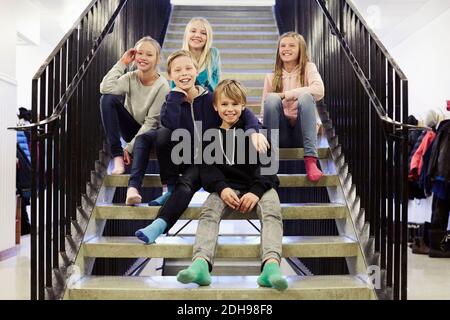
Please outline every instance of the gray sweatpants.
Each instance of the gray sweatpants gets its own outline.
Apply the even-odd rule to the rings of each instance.
[[[282,222],[280,201],[277,193],[273,188],[264,194],[254,208],[261,222],[261,250],[262,262],[272,258],[281,261],[283,227]],[[193,250],[193,260],[199,258],[203,258],[208,261],[211,266],[214,264],[214,259],[217,243],[220,222],[223,216],[236,211],[227,206],[217,193],[211,193],[205,201],[198,225],[195,244]],[[243,192],[234,190],[239,197]],[[240,213],[244,216],[249,213]]]

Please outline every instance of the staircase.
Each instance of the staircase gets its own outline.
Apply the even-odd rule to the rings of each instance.
[[[107,220],[147,220],[155,218],[159,208],[144,206],[131,207],[112,203],[116,188],[127,186],[128,175],[114,176],[108,175],[106,167],[107,155],[103,154],[92,175],[92,184],[102,184],[96,202],[91,204],[94,209],[91,218],[86,223],[87,230],[75,263],[78,268],[78,278],[73,278],[65,293],[65,299],[231,299],[375,299],[376,295],[367,274],[370,263],[365,257],[370,255],[368,231],[355,213],[356,199],[348,199],[347,181],[342,173],[338,162],[342,160],[337,144],[329,145],[326,137],[321,138],[319,153],[320,163],[325,175],[318,183],[308,182],[305,174],[279,174],[282,189],[289,190],[296,188],[326,188],[331,203],[282,203],[282,215],[284,220],[334,220],[340,235],[328,236],[283,236],[283,258],[346,258],[349,275],[310,275],[298,274],[288,276],[289,288],[283,292],[265,288],[259,288],[256,281],[259,265],[254,263],[260,256],[259,235],[220,235],[217,253],[218,261],[225,260],[226,267],[212,278],[212,286],[199,288],[195,285],[185,285],[178,283],[173,275],[192,257],[194,235],[188,233],[158,238],[156,244],[145,245],[133,237],[104,237],[103,232]],[[178,6],[173,9],[163,48],[163,62],[173,50],[180,48],[186,23],[194,16],[203,16],[209,20],[214,30],[214,46],[220,49],[222,63],[222,79],[231,78],[241,81],[248,90],[250,108],[259,114],[264,75],[272,70],[275,56],[278,31],[272,7],[192,7]],[[91,276],[95,258],[136,258],[167,259],[168,265],[163,276],[157,272],[148,276]],[[281,149],[280,161],[302,161],[304,149]],[[157,173],[145,176],[143,188],[162,188]],[[193,205],[184,214],[182,219],[197,220],[201,211],[201,206]],[[227,219],[241,220],[235,223],[247,224],[242,215],[237,214]],[[251,274],[243,275],[242,270],[254,270]],[[232,272],[233,265],[242,272]],[[321,114],[323,120],[326,124],[326,114]],[[245,218],[256,219],[256,214]]]

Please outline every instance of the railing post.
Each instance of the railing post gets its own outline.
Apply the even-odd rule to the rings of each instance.
[[[298,28],[299,23],[298,18],[298,9],[299,11],[298,5],[298,1],[294,0],[294,28],[295,32],[298,32],[299,26]]]
[[[36,73],[32,80],[32,124],[20,127],[8,128],[16,130],[31,130],[31,190],[30,291],[31,300],[39,300],[59,298],[60,288],[56,288],[53,280],[54,272],[58,270],[64,278],[64,268],[59,270],[60,257],[67,268],[76,256],[78,243],[74,243],[83,237],[79,230],[71,237],[72,230],[71,219],[77,219],[77,207],[84,204],[81,194],[90,178],[90,169],[98,158],[99,150],[103,150],[103,129],[101,125],[97,98],[99,81],[123,52],[124,44],[127,40],[125,34],[133,34],[133,28],[123,24],[127,15],[133,14],[132,10],[139,8],[133,5],[127,6],[128,0],[92,0],[71,29],[66,34]],[[162,14],[151,11],[158,20],[147,30],[143,29],[133,35],[138,38],[144,33],[161,35],[160,31],[166,26],[165,22],[170,12],[169,0],[140,1],[153,10],[158,1],[165,3],[167,10]],[[72,241],[70,250],[66,250],[65,240]],[[109,36],[113,29],[114,24],[118,25],[113,36]]]
[[[38,263],[37,252],[37,195],[38,188],[37,173],[37,162],[38,158],[37,147],[38,142],[37,137],[37,128],[33,128],[31,132],[31,201],[30,206],[31,206],[30,251],[30,296],[31,300],[37,300],[38,296],[38,271],[37,267]],[[38,120],[37,116],[38,112],[38,79],[32,79],[32,99],[31,103],[32,107],[32,120],[34,123]]]
[[[39,276],[38,280],[39,286],[39,300],[45,300],[45,263],[46,259],[45,254],[45,202],[45,174],[46,170],[45,165],[45,140],[42,134],[38,132],[37,140],[38,142],[38,186],[39,199],[38,224],[38,264]],[[39,103],[39,118],[42,120],[46,118],[46,108],[47,76],[47,68],[46,68],[40,78]],[[45,129],[41,131],[45,134]]]
[[[402,161],[403,175],[402,206],[402,237],[401,270],[401,300],[407,300],[407,290],[408,260],[408,249],[407,245],[408,239],[408,194],[409,194],[407,181],[408,177],[408,144],[407,146],[408,138],[408,129],[403,127],[403,157]],[[408,81],[404,80],[406,81],[402,81],[402,94],[403,122],[407,119],[409,110],[408,109]]]

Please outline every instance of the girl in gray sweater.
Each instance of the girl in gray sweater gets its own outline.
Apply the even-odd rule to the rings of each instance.
[[[134,204],[142,202],[139,191],[148,161],[150,150],[153,144],[154,136],[154,130],[158,127],[161,108],[170,89],[167,80],[158,73],[158,65],[160,61],[160,44],[152,38],[147,36],[138,41],[134,48],[128,50],[106,75],[100,85],[102,96],[100,103],[103,124],[114,161],[113,175],[119,175],[124,173],[126,165],[131,164],[131,156],[134,158],[127,194],[127,204]],[[135,66],[136,70],[125,73],[130,63]],[[121,137],[128,143],[122,150]]]

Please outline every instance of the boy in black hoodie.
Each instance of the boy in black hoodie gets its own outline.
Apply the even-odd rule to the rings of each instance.
[[[245,214],[255,209],[261,221],[261,245],[263,270],[258,279],[258,285],[266,287],[272,287],[283,291],[288,285],[286,280],[282,275],[279,265],[281,260],[282,242],[282,223],[280,202],[275,188],[280,184],[276,175],[261,175],[261,165],[256,161],[251,161],[251,152],[256,152],[246,137],[244,148],[237,148],[239,141],[235,135],[243,134],[243,125],[241,117],[246,101],[245,91],[241,84],[234,80],[223,80],[216,88],[214,96],[214,107],[222,120],[218,135],[219,155],[215,154],[216,163],[209,165],[203,164],[200,169],[200,177],[205,190],[211,193],[205,203],[199,221],[194,249],[193,262],[190,267],[179,272],[176,279],[183,283],[196,283],[203,286],[211,284],[210,271],[212,267],[216,248],[221,216],[238,211]]]
[[[138,238],[148,244],[154,242],[163,233],[168,231],[180,217],[188,206],[193,196],[202,186],[200,180],[199,167],[196,163],[201,164],[203,160],[201,151],[203,134],[206,130],[218,127],[222,121],[213,107],[213,94],[204,88],[195,84],[198,72],[195,60],[189,51],[179,50],[172,53],[168,58],[168,72],[169,76],[176,86],[167,96],[162,108],[160,121],[163,126],[157,130],[157,152],[160,169],[161,183],[167,184],[170,195],[159,211],[157,219],[151,224],[145,228],[137,230],[135,234]],[[172,151],[176,143],[171,140],[172,133],[178,129],[184,129],[192,141],[197,140],[197,144],[193,142],[189,145],[191,155],[187,161],[177,165],[172,162]],[[265,151],[265,145],[269,143],[262,134],[257,133],[260,127],[258,120],[250,110],[245,110],[242,117],[246,129],[251,135],[252,143],[261,151]],[[159,205],[151,203],[148,205]]]

